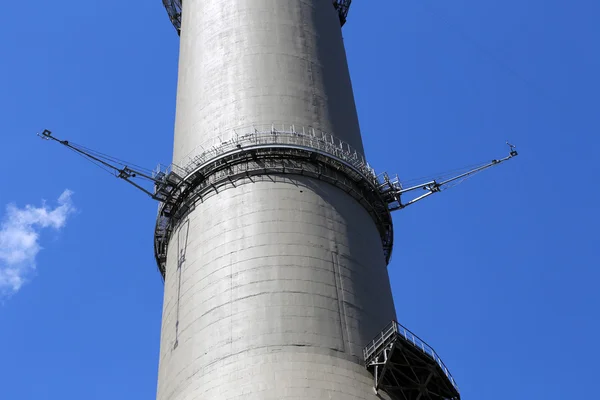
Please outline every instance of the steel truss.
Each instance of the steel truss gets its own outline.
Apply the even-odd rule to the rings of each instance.
[[[162,0],[163,4],[166,9],[172,24],[176,29],[179,35],[181,30],[182,14],[182,6],[183,0]],[[343,26],[346,22],[351,3],[352,0],[333,0],[333,5],[337,11],[339,16],[340,24]]]
[[[456,383],[449,371],[435,351],[423,341],[403,326],[394,321],[364,349],[365,366],[374,375],[374,387],[376,391],[383,390],[395,400],[460,400],[460,394]]]

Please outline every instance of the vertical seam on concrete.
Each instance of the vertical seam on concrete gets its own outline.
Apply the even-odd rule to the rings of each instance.
[[[229,262],[230,266],[230,297],[229,301],[230,309],[230,336],[229,340],[230,348],[230,352],[234,351],[233,350],[233,285],[234,287],[233,280],[233,263],[231,253]]]
[[[180,242],[180,232],[179,230],[177,241],[177,271],[178,275],[177,292],[176,314],[175,331],[175,340],[173,344],[172,350],[176,349],[178,345],[179,325],[180,309],[181,289],[182,267],[181,253]]]
[[[346,335],[348,344],[350,349],[350,354],[353,356],[357,356],[354,352],[351,340],[350,330],[348,324],[346,309],[345,293],[343,281],[343,277],[341,272],[341,268],[339,260],[339,255],[336,251],[335,255],[337,271],[339,278],[340,282],[341,298],[342,307],[341,309],[344,320],[344,325],[346,329]]]
[[[186,255],[187,251],[188,240],[189,226],[189,219],[187,219],[181,226],[178,232],[177,237],[177,260],[178,282],[177,295],[176,312],[175,335],[175,341],[172,350],[175,350],[178,346],[179,327],[180,309],[181,289],[182,279],[182,270]],[[183,231],[185,235],[185,238],[183,246],[181,246],[181,234]]]
[[[342,337],[342,348],[343,352],[346,352],[346,342],[347,340],[346,331],[344,328],[345,322],[345,318],[343,315],[343,300],[340,294],[340,286],[338,283],[338,272],[336,266],[337,258],[337,254],[333,251],[331,252],[332,260],[332,270],[333,276],[336,292],[336,296],[338,303],[338,309],[340,329],[340,333]]]
[[[338,311],[340,322],[340,330],[342,337],[342,351],[348,353],[348,349],[350,349],[350,354],[353,354],[349,333],[346,315],[344,293],[341,272],[339,265],[338,247],[336,235],[336,229],[335,216],[331,209],[326,208],[326,218],[331,252],[332,256],[332,266],[336,291],[336,295],[338,302]]]

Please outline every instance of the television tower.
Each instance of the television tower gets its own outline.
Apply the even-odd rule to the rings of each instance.
[[[162,0],[180,37],[180,51],[173,161],[169,167],[147,173],[53,136],[47,129],[40,136],[58,142],[103,165],[160,202],[154,240],[156,260],[165,283],[157,395],[158,400],[443,399],[461,399],[455,380],[434,350],[397,322],[387,269],[393,245],[393,226],[390,212],[405,207],[517,155],[512,145],[508,156],[445,180],[434,180],[405,189],[397,178],[376,174],[366,162],[341,32],[349,10],[351,0],[184,0]],[[154,188],[146,188],[136,180],[149,180]]]
[[[396,317],[381,236],[391,233],[391,219],[375,198],[358,165],[367,170],[340,25],[345,21],[350,1],[308,0],[184,0],[166,1],[167,9],[180,35],[180,52],[173,163],[191,171],[200,167],[203,185],[191,188],[182,200],[188,210],[176,219],[165,253],[165,289],[157,400],[291,399],[375,399],[373,379],[361,364],[363,346]]]

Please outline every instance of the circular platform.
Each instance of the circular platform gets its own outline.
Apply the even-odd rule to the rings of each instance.
[[[362,155],[353,150],[348,144],[328,134],[310,129],[296,129],[293,125],[286,129],[276,129],[272,125],[269,130],[255,129],[248,132],[238,130],[221,142],[207,144],[203,152],[190,154],[181,166],[172,165],[160,175],[166,184],[157,192],[162,199],[155,228],[154,241],[155,256],[161,276],[165,277],[167,248],[171,235],[187,214],[206,199],[228,187],[245,183],[253,183],[256,179],[267,178],[277,175],[296,175],[314,178],[328,183],[341,189],[357,200],[371,216],[380,234],[385,261],[389,262],[393,245],[393,226],[389,206],[389,201],[379,189],[381,183]]]

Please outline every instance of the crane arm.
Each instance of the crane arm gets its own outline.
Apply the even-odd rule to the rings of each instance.
[[[490,162],[465,172],[441,181],[433,180],[420,184],[404,188],[396,176],[394,180],[384,173],[383,181],[380,188],[381,192],[388,201],[390,211],[402,209],[436,193],[440,192],[458,184],[470,177],[489,168],[499,165],[518,155],[515,146],[507,142],[510,148],[509,155],[503,158],[491,160]],[[417,190],[424,190],[424,193],[405,202],[402,201],[402,195]]]
[[[52,132],[46,129],[39,135],[42,139],[54,141],[76,152],[85,158],[109,170],[117,177],[129,183],[152,198],[161,202],[169,202],[173,200],[172,194],[182,179],[174,172],[143,172],[144,168],[131,168],[121,160],[90,150],[84,147],[65,140],[61,140],[53,136]],[[487,169],[505,162],[518,155],[515,146],[507,143],[510,147],[509,155],[500,159],[496,159],[465,172],[444,180],[432,180],[416,185],[404,188],[397,176],[392,180],[385,172],[379,181],[379,193],[387,203],[390,211],[402,209],[436,193],[440,192],[458,184],[470,177]],[[133,179],[151,181],[154,185],[154,191],[148,190]],[[404,202],[402,196],[422,189],[423,193]]]
[[[65,140],[61,140],[55,137],[50,130],[45,129],[41,134],[37,135],[43,139],[56,142],[78,153],[90,161],[98,163],[112,172],[117,177],[129,183],[155,200],[163,201],[163,197],[156,190],[154,193],[137,183],[132,179],[137,178],[152,181],[157,187],[165,183],[161,180],[156,178],[150,174],[144,172],[137,169],[131,168],[126,165],[115,162],[112,158],[99,155],[95,155],[90,151],[83,147]]]

